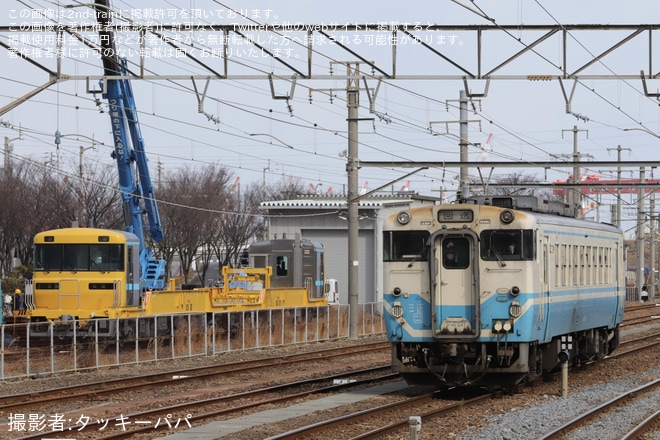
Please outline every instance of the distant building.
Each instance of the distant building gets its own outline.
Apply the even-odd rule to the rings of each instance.
[[[345,196],[320,196],[308,195],[292,200],[270,201],[261,203],[260,208],[267,217],[268,239],[281,238],[294,238],[297,233],[303,238],[322,243],[325,248],[325,273],[327,278],[333,278],[339,280],[340,303],[348,304],[348,239],[347,202]],[[358,259],[359,263],[358,289],[359,303],[381,301],[383,296],[382,249],[382,219],[392,213],[419,206],[439,203],[440,199],[408,193],[402,194],[369,196],[359,201]]]

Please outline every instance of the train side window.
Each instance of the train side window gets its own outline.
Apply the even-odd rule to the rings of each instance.
[[[279,276],[286,276],[288,273],[288,258],[285,256],[277,256],[276,261],[276,275]]]

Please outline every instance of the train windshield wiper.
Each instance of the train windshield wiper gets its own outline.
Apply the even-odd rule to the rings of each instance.
[[[506,266],[506,264],[501,257],[501,256],[497,250],[493,247],[491,245],[490,250],[496,257],[501,268]]]
[[[415,262],[419,259],[421,255],[419,254],[413,255],[407,267],[409,268],[412,267]],[[403,256],[406,257],[410,258],[410,256]]]

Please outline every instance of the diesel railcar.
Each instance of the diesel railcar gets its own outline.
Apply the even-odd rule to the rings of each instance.
[[[512,386],[557,368],[561,353],[576,363],[604,357],[617,347],[625,303],[625,253],[623,232],[614,226],[574,218],[566,205],[533,197],[482,197],[467,198],[460,203],[416,208],[389,215],[383,226],[384,310],[393,368],[412,384],[434,384],[444,387],[466,385],[490,387]]]

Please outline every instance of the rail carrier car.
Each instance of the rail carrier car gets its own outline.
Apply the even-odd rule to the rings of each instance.
[[[534,197],[480,197],[468,198],[460,203],[417,208],[392,214],[384,223],[384,303],[387,337],[391,344],[393,369],[401,374],[409,383],[447,386],[466,385],[493,387],[513,385],[540,375],[559,366],[559,354],[566,355],[573,364],[604,357],[617,347],[625,303],[625,254],[623,233],[616,226],[573,218],[567,206]]]
[[[171,279],[167,289],[157,290],[141,287],[138,277],[140,245],[136,236],[128,232],[89,228],[68,228],[38,233],[34,239],[35,264],[33,279],[27,284],[24,299],[24,310],[17,312],[32,323],[55,321],[62,324],[55,327],[57,336],[71,336],[71,322],[76,322],[79,327],[97,328],[101,337],[131,336],[136,331],[142,336],[153,335],[153,329],[146,327],[137,331],[129,325],[125,328],[115,329],[114,324],[119,321],[99,318],[128,318],[201,312],[214,312],[324,306],[328,304],[325,289],[324,249],[321,244],[302,239],[280,239],[257,243],[250,248],[250,255],[257,266],[244,268],[223,268],[224,285],[220,287],[206,287],[182,290],[176,289]],[[92,325],[96,318],[105,325],[100,327]],[[38,335],[39,326],[31,326],[34,335]]]

